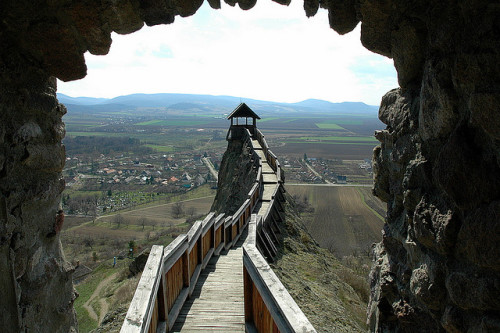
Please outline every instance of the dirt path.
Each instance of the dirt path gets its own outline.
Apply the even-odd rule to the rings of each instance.
[[[87,311],[90,317],[94,320],[99,324],[102,320],[107,312],[109,307],[106,301],[102,302],[103,300],[100,301],[101,307],[100,316],[98,317],[96,313],[90,304],[96,297],[98,297],[102,289],[112,281],[116,277],[118,273],[116,272],[100,282],[89,299],[85,302],[83,306]]]
[[[105,316],[109,310],[109,305],[106,299],[107,298],[101,298],[99,301],[100,305],[100,309],[99,324],[102,322]]]

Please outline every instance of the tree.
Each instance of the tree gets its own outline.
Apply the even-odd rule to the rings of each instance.
[[[110,188],[107,192],[107,196],[110,197],[112,196],[112,191]]]
[[[89,236],[84,239],[84,243],[86,247],[90,247],[92,250],[94,243],[94,239]]]
[[[142,225],[142,231],[144,231],[145,225],[148,225],[149,223],[148,219],[145,217],[141,217],[139,220],[139,224]]]
[[[121,214],[117,214],[114,218],[114,221],[118,229],[121,225],[124,221],[124,219],[122,215]]]
[[[92,216],[92,223],[94,224],[96,219],[98,215],[97,210],[97,206],[95,205],[94,204],[91,208],[90,213],[91,218]]]
[[[129,249],[129,255],[132,259],[135,249],[135,244],[134,240],[130,240],[132,241],[129,241],[128,245]]]
[[[306,212],[310,213],[314,212],[314,207],[311,206],[308,200],[308,197],[306,196],[300,197],[302,196],[294,195],[293,198],[297,211],[299,214],[299,215],[304,212]]]
[[[177,218],[181,217],[184,213],[184,204],[181,202],[177,202],[173,204],[171,210],[172,217]]]
[[[187,215],[189,215],[191,217],[195,215],[197,211],[195,207],[193,206],[191,206],[187,208],[186,211]]]
[[[307,163],[308,159],[307,155],[305,152],[304,155],[304,161],[306,161]]]

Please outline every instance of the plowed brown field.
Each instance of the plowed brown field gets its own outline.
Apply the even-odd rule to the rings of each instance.
[[[290,186],[286,188],[290,194],[302,197],[306,196],[314,209],[314,213],[306,213],[302,215],[309,231],[322,247],[332,250],[339,257],[362,252],[368,252],[372,244],[381,240],[381,232],[384,221],[380,216],[374,212],[383,209],[383,204],[369,192],[369,189],[350,187],[306,186]],[[366,202],[374,201],[378,205],[377,209],[370,208]]]

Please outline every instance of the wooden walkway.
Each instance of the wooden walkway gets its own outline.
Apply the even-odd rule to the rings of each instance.
[[[212,257],[207,266],[202,272],[190,299],[186,301],[173,328],[172,332],[200,332],[204,331],[223,332],[245,332],[244,314],[243,257],[242,245],[247,235],[246,229],[242,234],[236,246],[228,251],[223,251],[220,256],[216,256]]]
[[[172,332],[199,332],[203,331],[224,332],[245,332],[244,303],[243,264],[243,254],[242,247],[248,231],[244,230],[237,244],[231,249],[211,258],[206,268],[202,271],[191,297],[184,305],[173,327]],[[263,184],[264,188],[260,202],[253,213],[258,214],[264,214],[269,207],[272,196],[279,184],[276,174],[269,165],[258,141],[252,140],[253,147],[262,161]]]

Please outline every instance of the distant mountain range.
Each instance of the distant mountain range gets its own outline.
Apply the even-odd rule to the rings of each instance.
[[[72,97],[59,93],[57,95],[59,102],[65,104],[69,111],[84,112],[93,112],[131,109],[144,108],[166,108],[170,110],[193,112],[215,113],[219,114],[224,113],[229,113],[241,103],[239,102],[244,102],[255,111],[265,115],[273,114],[282,112],[293,113],[321,113],[344,114],[360,114],[377,115],[378,107],[359,102],[352,102],[332,103],[324,100],[310,99],[296,103],[282,103],[227,96],[198,95],[194,94],[172,94],[168,93],[156,94],[133,94],[112,98]]]

